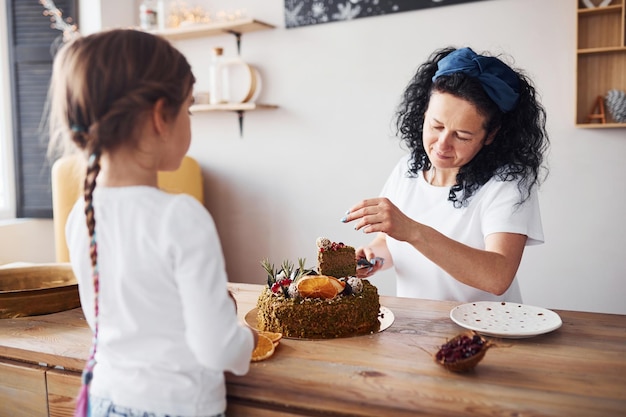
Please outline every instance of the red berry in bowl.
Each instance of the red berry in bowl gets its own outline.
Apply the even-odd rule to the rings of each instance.
[[[465,372],[474,368],[484,357],[488,349],[494,344],[475,332],[471,332],[458,335],[441,346],[434,356],[435,361],[448,370],[455,372]]]

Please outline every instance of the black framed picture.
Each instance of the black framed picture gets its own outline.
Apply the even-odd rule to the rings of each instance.
[[[486,0],[284,0],[285,24],[286,28],[290,28],[362,18],[409,11],[420,9],[480,1]]]

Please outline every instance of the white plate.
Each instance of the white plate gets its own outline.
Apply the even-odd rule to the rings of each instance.
[[[241,103],[253,101],[258,97],[261,89],[261,79],[258,70],[252,66],[238,59],[225,60],[225,68],[227,80],[226,93],[228,96],[228,102],[233,103]]]
[[[248,102],[256,102],[261,92],[262,88],[262,80],[261,76],[259,72],[256,68],[252,66],[254,75],[255,77],[255,84],[254,91]]]
[[[380,325],[378,332],[382,332],[391,326],[395,320],[395,316],[393,312],[388,308],[384,306],[380,306],[379,314],[378,318]],[[257,314],[258,310],[257,308],[253,308],[246,314],[244,320],[247,325],[253,329],[258,331],[257,324]],[[287,339],[310,340],[323,340],[321,339],[311,339],[303,338],[282,336]],[[353,336],[344,336],[347,337],[355,337]],[[326,340],[333,340],[331,339],[323,339]]]
[[[450,318],[459,325],[470,330],[473,330],[485,335],[507,338],[523,338],[535,336],[556,330],[563,324],[559,315],[553,311],[538,307],[515,303],[505,302],[492,302],[484,301],[464,304],[453,308],[450,312]]]

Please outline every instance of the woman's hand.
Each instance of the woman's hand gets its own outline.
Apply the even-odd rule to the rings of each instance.
[[[237,302],[233,294],[230,290],[229,288],[228,293],[229,297],[231,298],[235,306],[235,307],[236,313],[238,309],[237,306]]]
[[[413,232],[417,223],[408,217],[397,208],[391,201],[386,198],[375,198],[371,199],[367,199],[352,207],[342,220],[345,223],[355,221],[355,230],[361,230],[365,233],[381,232],[399,241],[411,241]]]
[[[386,236],[409,243],[417,250],[457,280],[465,284],[496,295],[501,295],[508,289],[518,269],[527,239],[526,235],[511,233],[493,233],[485,237],[485,249],[474,248],[452,239],[432,228],[409,218],[386,198],[374,198],[365,200],[351,208],[342,221],[345,223],[355,221],[355,230],[361,230],[365,233],[379,232],[377,236],[369,245],[356,251],[357,260],[364,257],[370,261],[375,257],[385,258],[384,267],[375,267],[369,272],[367,267],[361,271],[357,270],[357,276],[363,278],[371,276],[380,269],[386,269],[394,264],[386,244]]]
[[[373,241],[368,246],[360,247],[355,250],[355,254],[357,265],[356,273],[358,278],[367,278],[375,274],[380,270],[390,268],[393,264],[392,260],[386,244],[386,235],[380,232]]]
[[[384,258],[376,257],[372,255],[369,261],[365,256],[359,257],[357,254],[357,262],[356,273],[358,278],[367,278],[375,274],[379,270],[383,267],[384,263]]]

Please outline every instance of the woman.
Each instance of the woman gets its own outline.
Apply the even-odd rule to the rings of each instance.
[[[497,58],[478,55],[469,48],[447,48],[435,52],[418,70],[406,89],[398,112],[397,125],[399,136],[411,152],[396,165],[379,198],[366,199],[352,207],[342,221],[355,223],[355,229],[378,234],[369,245],[357,249],[357,260],[370,259],[372,266],[359,269],[358,275],[363,278],[393,266],[397,275],[397,296],[461,301],[498,300],[522,302],[516,275],[525,246],[544,242],[537,194],[544,153],[549,143],[545,123],[545,110],[537,100],[535,90],[530,81],[522,72],[514,70]]]

